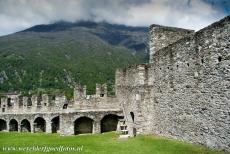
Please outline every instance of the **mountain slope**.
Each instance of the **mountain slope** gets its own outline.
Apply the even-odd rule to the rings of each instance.
[[[80,22],[78,23],[58,22],[58,23],[47,25],[41,25],[35,26],[21,32],[6,36],[0,38],[0,91],[25,91],[23,92],[39,89],[63,89],[67,90],[73,87],[75,83],[86,84],[88,87],[89,93],[94,93],[95,83],[103,83],[105,82],[111,85],[114,81],[114,77],[115,69],[121,67],[132,64],[147,62],[147,33],[148,29],[144,27],[128,27],[120,25],[113,25],[105,23]]]

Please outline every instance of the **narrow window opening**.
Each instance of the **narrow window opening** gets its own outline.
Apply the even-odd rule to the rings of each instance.
[[[177,65],[177,70],[179,66],[180,65]]]
[[[63,107],[63,109],[67,109],[68,105],[69,104],[64,104]]]
[[[187,63],[188,68],[189,67],[189,63]]]
[[[11,98],[8,98],[7,101],[7,106],[10,107],[12,106],[11,102]]]
[[[218,62],[221,62],[222,58],[220,55],[218,58]]]
[[[201,60],[202,65],[204,62],[203,57]]]

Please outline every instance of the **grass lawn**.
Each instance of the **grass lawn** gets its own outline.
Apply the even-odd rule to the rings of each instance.
[[[0,153],[18,154],[23,153],[33,154],[38,153],[43,153],[45,152],[31,151],[3,151],[3,147],[29,147],[36,146],[40,147],[44,146],[49,147],[61,147],[59,146],[68,147],[72,147],[83,146],[82,151],[73,151],[63,152],[51,151],[46,153],[79,153],[102,154],[227,154],[227,153],[215,151],[211,150],[199,145],[194,145],[178,141],[167,139],[162,137],[154,136],[138,136],[135,138],[131,138],[127,140],[118,140],[118,134],[113,132],[101,134],[91,135],[66,136],[64,137],[57,134],[44,134],[18,133],[12,133],[0,132]]]

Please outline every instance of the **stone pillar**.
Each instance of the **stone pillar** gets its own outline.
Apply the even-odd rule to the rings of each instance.
[[[21,132],[21,123],[18,123],[18,132]]]
[[[9,125],[9,121],[6,121],[6,132],[9,132],[10,126]]]
[[[46,120],[46,126],[45,124],[46,129],[46,133],[52,133],[52,129],[51,122],[50,120]]]
[[[64,136],[65,135],[73,135],[74,133],[74,124],[71,120],[71,116],[67,113],[65,114],[61,114],[60,117],[60,127],[59,125],[60,129],[60,134]]]
[[[79,99],[87,97],[86,96],[86,92],[87,88],[86,85],[82,86],[80,85],[76,85],[74,89],[74,100],[78,100]]]
[[[31,131],[31,133],[35,133],[35,126],[36,124],[32,121],[30,121]]]
[[[93,124],[93,134],[96,134],[101,133],[101,125],[100,121],[94,121]]]
[[[101,84],[96,84],[96,97],[100,97],[101,91]]]

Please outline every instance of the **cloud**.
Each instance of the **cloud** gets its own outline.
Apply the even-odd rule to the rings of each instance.
[[[83,20],[87,20],[99,22],[104,21],[111,23],[135,26],[148,26],[152,24],[158,24],[170,26],[174,26],[198,30],[199,29],[225,16],[226,14],[226,9],[214,6],[211,0],[143,0],[0,0],[0,35],[4,35],[25,29],[34,25],[52,23],[56,21],[63,20],[73,22]]]

